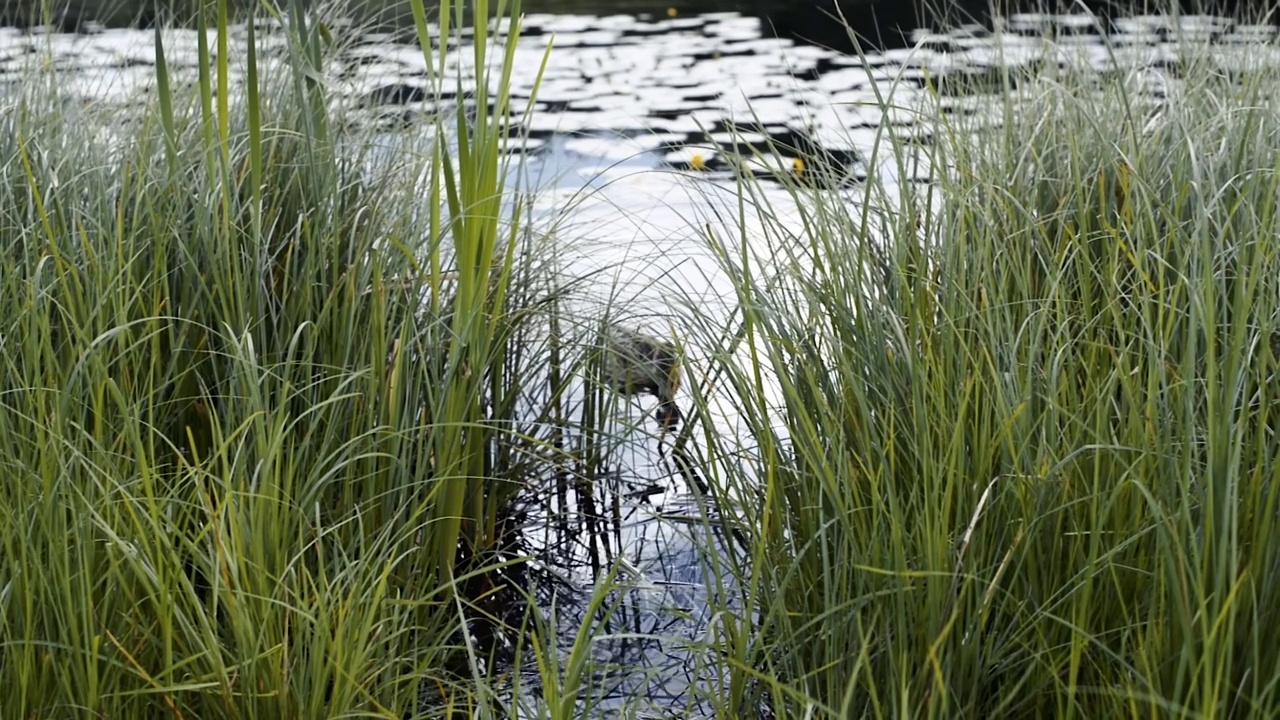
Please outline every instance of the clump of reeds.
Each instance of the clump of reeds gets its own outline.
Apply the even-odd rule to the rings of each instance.
[[[255,16],[243,45],[233,37],[228,2],[196,17],[198,72],[187,78],[165,59],[175,49],[157,29],[156,90],[137,109],[100,114],[52,94],[15,96],[0,139],[0,301],[5,359],[0,370],[0,647],[5,712],[34,718],[74,711],[102,717],[322,717],[414,713],[426,697],[463,705],[492,703],[475,682],[486,665],[474,625],[519,608],[497,575],[507,507],[523,479],[496,460],[525,381],[530,320],[556,293],[552,267],[519,261],[537,250],[503,185],[512,41],[497,59],[487,55],[500,45],[478,29],[474,46],[475,84],[453,87],[442,71],[453,5],[441,5],[439,30],[429,30],[422,2],[412,3],[435,94],[460,98],[451,113],[446,103],[414,154],[375,158],[372,129],[345,133],[344,109],[322,78],[343,41],[295,2],[270,24]],[[268,31],[285,39],[269,61],[258,45]],[[57,78],[35,69],[29,86],[57,90]],[[477,2],[479,17],[513,9]]]
[[[740,571],[742,608],[720,614],[709,643],[723,658],[707,665],[728,683],[716,700],[729,716],[765,709],[775,717],[1242,717],[1276,713],[1280,648],[1259,636],[1280,606],[1277,544],[1275,335],[1280,288],[1277,71],[1249,55],[1188,43],[1183,75],[1160,102],[1143,91],[1138,71],[1092,72],[1037,65],[1013,92],[990,98],[1000,123],[985,126],[925,105],[920,112],[937,127],[931,159],[937,182],[884,191],[874,163],[899,164],[913,149],[886,129],[860,202],[797,189],[805,224],[780,227],[763,211],[768,247],[750,247],[744,238],[714,238],[740,291],[740,313],[731,327],[710,324],[693,340],[717,347],[721,379],[713,390],[735,399],[751,438],[709,434],[706,442],[721,471],[711,486],[751,540],[749,564]],[[751,202],[769,202],[749,181],[743,191]]]

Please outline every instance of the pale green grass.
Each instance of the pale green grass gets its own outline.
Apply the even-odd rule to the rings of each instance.
[[[1280,648],[1267,637],[1280,601],[1277,543],[1276,337],[1280,288],[1279,223],[1280,101],[1272,89],[1279,73],[1242,55],[1238,74],[1223,72],[1203,45],[1189,47],[1185,73],[1156,121],[1134,74],[1112,73],[1098,80],[1052,67],[1023,71],[1018,92],[1005,98],[1002,128],[980,132],[961,116],[943,116],[934,147],[935,185],[906,187],[899,202],[871,178],[859,207],[796,187],[807,208],[804,225],[781,227],[772,211],[743,209],[771,229],[769,248],[745,253],[740,238],[715,238],[739,288],[740,312],[733,328],[707,324],[704,340],[719,348],[719,391],[735,399],[760,446],[747,452],[739,439],[709,433],[705,440],[724,467],[747,456],[748,472],[724,471],[712,485],[752,541],[750,567],[742,573],[746,611],[728,614],[721,642],[736,689],[719,699],[727,717],[767,704],[778,717],[1262,717],[1279,712]],[[877,152],[891,164],[906,156],[904,144],[887,131]],[[781,408],[770,408],[770,376],[778,378]],[[744,195],[756,204],[765,197],[747,184]]]
[[[219,31],[199,48],[202,70],[193,86],[178,81],[158,44],[157,91],[142,109],[110,117],[60,104],[52,75],[33,75],[28,97],[1,121],[0,234],[6,265],[0,279],[4,356],[0,389],[0,677],[5,717],[402,717],[426,697],[489,702],[473,680],[484,654],[457,631],[461,615],[483,616],[493,581],[469,573],[489,565],[503,506],[521,483],[496,462],[498,438],[509,431],[531,343],[525,337],[542,304],[555,303],[554,269],[547,263],[516,264],[538,248],[503,198],[503,126],[482,114],[474,124],[440,125],[426,153],[369,173],[363,136],[339,136],[342,117],[318,72],[332,35],[292,5],[288,53],[264,78],[251,24],[247,55],[232,57],[225,1],[199,20]],[[433,87],[503,108],[511,56],[489,58],[481,36],[474,63],[500,75],[492,95],[484,79],[472,88],[436,75]],[[244,63],[249,87],[243,98],[232,87],[230,63]],[[415,178],[428,167],[425,190]]]

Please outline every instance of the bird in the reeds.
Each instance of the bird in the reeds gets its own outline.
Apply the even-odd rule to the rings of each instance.
[[[682,364],[679,350],[674,343],[629,329],[614,327],[607,331],[604,364],[605,382],[614,390],[625,395],[651,394],[658,399],[658,419],[666,431],[672,429],[680,422],[681,414],[674,398],[681,382]]]

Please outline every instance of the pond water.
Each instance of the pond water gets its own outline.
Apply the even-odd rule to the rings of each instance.
[[[995,123],[990,99],[975,91],[951,94],[948,78],[989,79],[1002,67],[1048,62],[1106,72],[1121,70],[1144,73],[1156,101],[1175,85],[1179,43],[1186,38],[1217,42],[1226,63],[1248,52],[1252,63],[1275,58],[1275,28],[1201,17],[1134,17],[1117,20],[1108,53],[1095,26],[1083,16],[1014,15],[993,31],[974,26],[914,33],[912,47],[883,49],[860,60],[844,53],[769,36],[759,17],[735,12],[594,15],[532,14],[526,18],[513,85],[524,148],[509,177],[511,186],[532,192],[533,223],[563,239],[563,260],[569,275],[596,274],[595,297],[631,314],[625,323],[660,332],[695,309],[712,317],[728,317],[733,291],[702,236],[708,230],[767,254],[766,226],[738,225],[738,197],[730,162],[738,152],[757,152],[743,166],[765,176],[794,172],[795,157],[823,170],[819,191],[854,206],[872,197],[891,206],[902,184],[928,181],[932,127],[916,109],[937,101],[948,111]],[[608,454],[609,488],[599,496],[613,518],[599,546],[548,524],[535,539],[540,563],[567,575],[572,592],[556,596],[561,645],[571,644],[582,620],[582,599],[598,569],[612,559],[635,588],[622,611],[594,629],[596,655],[620,668],[596,679],[599,695],[620,700],[640,688],[658,709],[691,718],[704,714],[697,658],[681,648],[677,639],[705,637],[709,621],[705,597],[727,579],[704,576],[699,548],[711,543],[732,553],[732,540],[684,518],[703,516],[695,481],[672,466],[673,452],[654,438],[654,423],[623,407]],[[133,106],[153,85],[155,56],[152,31],[120,29],[49,35],[0,28],[0,82],[14,88],[32,63],[51,59],[64,73],[64,88],[86,103]],[[382,128],[390,151],[418,131],[413,121],[432,112],[421,53],[387,35],[369,35],[326,69],[335,88],[363,106],[361,120]],[[177,75],[195,72],[195,34],[171,30],[167,53]],[[780,183],[765,183],[766,199],[780,226],[800,214],[797,198]],[[903,164],[884,159],[876,140],[882,130],[906,139],[918,151]],[[727,410],[705,419],[750,445],[745,430]],[[532,87],[545,49],[554,38],[554,50],[535,98]],[[878,178],[875,193],[867,194],[868,172]],[[699,373],[696,347],[688,370]],[[1059,40],[1042,39],[1047,27]]]
[[[629,15],[644,18],[675,16],[687,17],[730,11],[758,21],[765,35],[850,53],[854,51],[853,36],[867,49],[880,50],[910,46],[912,31],[922,27],[938,28],[971,22],[991,26],[991,4],[985,0],[948,0],[942,3],[925,0],[522,0],[523,12],[587,16]],[[197,7],[195,0],[166,0],[156,3],[133,0],[67,0],[51,5],[47,15],[38,1],[6,3],[0,10],[0,24],[33,25],[50,21],[63,31],[77,31],[89,23],[103,23],[110,27],[126,27],[153,22],[157,6],[179,17],[190,17]],[[1152,10],[1150,0],[1078,0],[1050,2],[1043,0],[1006,0],[999,5],[1005,13],[1052,10],[1094,13],[1109,27],[1109,19]],[[387,28],[413,28],[407,3],[402,0],[354,0],[344,5],[352,15]],[[1212,5],[1230,16],[1251,4],[1237,0],[1222,0]],[[1164,7],[1175,4],[1189,14],[1206,6],[1201,0],[1182,0],[1160,4]],[[233,11],[253,7],[251,0],[227,0]],[[437,4],[426,2],[428,12]],[[314,0],[303,0],[306,5],[315,5]],[[843,22],[832,21],[837,15]]]

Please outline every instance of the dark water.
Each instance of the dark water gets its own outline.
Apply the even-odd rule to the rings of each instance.
[[[1018,12],[1079,12],[1086,7],[1107,26],[1114,17],[1167,11],[1176,5],[1179,12],[1233,16],[1259,21],[1273,4],[1246,0],[1005,0],[523,0],[523,12],[597,16],[618,15],[665,17],[731,12],[761,19],[765,33],[795,41],[848,53],[857,50],[884,50],[909,46],[911,32],[918,28],[942,29],[972,22],[989,27],[993,9],[998,16]],[[0,25],[25,26],[51,24],[65,31],[74,31],[91,22],[110,27],[149,26],[159,17],[192,17],[200,0],[0,0]],[[382,30],[411,27],[408,3],[403,0],[348,0],[343,4],[351,16],[375,23]],[[243,9],[257,4],[248,0],[230,0],[232,8]],[[424,0],[429,10],[439,8],[439,1]],[[282,6],[289,0],[276,0]]]

